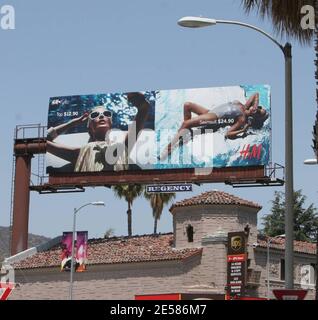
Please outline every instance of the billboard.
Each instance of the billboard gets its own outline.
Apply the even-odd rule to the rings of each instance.
[[[58,173],[71,173],[119,171],[154,170],[198,168],[216,168],[262,166],[269,164],[271,147],[270,87],[266,85],[243,85],[228,87],[168,90],[122,93],[54,97],[50,99],[48,119],[47,150],[47,172],[51,175]]]

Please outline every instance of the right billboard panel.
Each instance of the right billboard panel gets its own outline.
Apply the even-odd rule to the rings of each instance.
[[[262,166],[270,163],[271,139],[271,110],[270,87],[266,85],[242,85],[228,87],[167,90],[75,96],[55,97],[50,99],[48,123],[47,170],[49,174],[60,173],[114,171],[159,170],[195,168],[216,168]]]

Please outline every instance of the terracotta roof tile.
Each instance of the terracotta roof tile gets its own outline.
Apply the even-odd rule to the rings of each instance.
[[[129,237],[116,237],[108,239],[91,239],[88,243],[88,265],[103,264],[127,263],[138,262],[162,261],[171,260],[182,260],[202,252],[202,250],[198,248],[177,250],[172,247],[173,241],[173,234],[164,234],[162,235],[149,235]],[[60,266],[61,247],[57,246],[47,251],[38,253],[13,265],[17,269],[26,269],[50,267],[55,267]]]
[[[263,208],[259,204],[249,201],[243,199],[222,191],[210,191],[201,194],[197,196],[177,202],[171,206],[170,211],[171,211],[176,207],[182,207],[202,205],[230,205],[245,206],[259,209]]]
[[[270,248],[273,249],[281,250],[285,250],[285,240],[286,239],[282,238],[281,238],[259,237],[258,242],[259,247],[266,248],[267,248],[267,243],[268,239],[272,239],[270,244]],[[309,254],[313,254],[314,256],[316,253],[316,244],[314,243],[299,241],[294,241],[294,252]]]

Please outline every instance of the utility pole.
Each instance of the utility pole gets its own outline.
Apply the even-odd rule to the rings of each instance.
[[[317,225],[316,234],[316,260],[315,273],[316,277],[315,281],[316,279],[315,290],[315,300],[318,300],[318,227]]]

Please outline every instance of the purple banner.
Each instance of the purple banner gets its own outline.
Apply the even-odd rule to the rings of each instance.
[[[76,272],[82,272],[86,270],[87,256],[87,248],[88,236],[88,232],[86,231],[79,231],[78,233],[77,231],[76,251]]]
[[[61,244],[62,248],[61,259],[61,271],[69,271],[71,268],[71,261],[72,241],[72,232],[63,232],[63,234]]]

